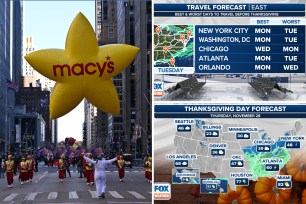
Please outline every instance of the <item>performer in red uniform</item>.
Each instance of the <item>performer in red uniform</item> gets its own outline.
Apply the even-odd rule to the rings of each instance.
[[[117,164],[119,176],[120,182],[122,182],[125,174],[125,169],[124,171],[125,166],[125,162],[122,155],[119,157],[119,160],[117,160]]]
[[[6,172],[7,181],[8,185],[9,188],[13,187],[13,174],[15,166],[15,164],[13,160],[12,159],[12,155],[8,155],[8,159],[9,160],[5,161],[4,165],[4,169]]]
[[[66,172],[66,166],[65,168],[66,164],[65,159],[65,155],[61,155],[61,156],[58,162],[58,175],[61,182],[63,182],[64,176],[65,170]]]
[[[26,183],[28,174],[28,163],[27,163],[25,158],[23,155],[22,160],[19,165],[20,175],[21,185],[25,183]]]
[[[28,155],[27,157],[28,169],[28,174],[27,178],[28,178],[27,182],[32,182],[33,177],[34,165],[34,161],[32,157],[33,156]]]
[[[147,163],[149,155],[146,155],[144,159],[144,163],[145,173],[145,180],[148,181],[148,170]]]
[[[87,184],[88,186],[89,184],[94,185],[94,170],[93,166],[94,168],[93,164],[92,164],[88,162],[86,162],[85,166],[85,170],[86,174],[85,172]],[[88,153],[86,154],[89,159],[92,159],[92,157],[91,153]]]
[[[149,183],[152,183],[152,157],[150,156],[148,156],[147,161],[145,163],[145,172],[147,180]]]

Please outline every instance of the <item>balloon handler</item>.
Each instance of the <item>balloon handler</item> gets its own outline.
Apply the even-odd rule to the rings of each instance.
[[[88,162],[95,165],[95,178],[96,188],[97,194],[99,198],[105,198],[106,182],[106,178],[105,169],[107,166],[108,165],[117,160],[117,157],[114,158],[110,160],[106,160],[103,156],[104,155],[99,155],[97,158],[99,159],[96,161],[92,160],[82,154],[83,158]]]
[[[122,155],[120,155],[119,158],[119,160],[117,160],[117,164],[119,176],[120,182],[122,182],[125,174],[124,167],[125,169],[125,162]]]
[[[92,184],[90,185],[94,185],[94,170],[93,166],[94,168],[93,164],[92,164],[85,160],[86,163],[85,164],[86,173],[85,176],[86,174],[87,185]],[[92,159],[92,154],[90,153],[88,153],[86,154],[87,158]]]
[[[6,172],[7,181],[8,185],[9,188],[13,187],[13,177],[15,165],[14,161],[12,159],[12,155],[8,155],[8,159],[9,160],[5,161],[4,165],[4,169]]]
[[[66,168],[65,165],[66,167],[65,155],[61,155],[61,156],[58,162],[58,176],[61,182],[63,182],[64,176],[65,170],[66,172]]]
[[[20,172],[20,176],[21,184],[22,186],[28,179],[28,163],[27,163],[25,158],[23,155],[22,160],[19,165]]]

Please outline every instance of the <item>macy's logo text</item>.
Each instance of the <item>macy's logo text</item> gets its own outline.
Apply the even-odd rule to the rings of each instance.
[[[99,77],[102,77],[105,70],[109,73],[112,73],[114,70],[114,62],[112,61],[107,61],[109,62],[104,62],[102,65],[98,62],[95,63],[91,62],[85,64],[83,63],[77,63],[71,66],[67,64],[59,65],[53,65],[53,72],[54,76],[58,76],[58,72],[59,72],[59,76],[65,76],[65,72],[68,76],[74,75],[78,76],[87,74],[89,75],[93,75],[97,72],[99,73]]]

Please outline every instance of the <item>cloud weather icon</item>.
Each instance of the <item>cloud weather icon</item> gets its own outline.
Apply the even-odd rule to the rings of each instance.
[[[266,151],[269,151],[271,149],[268,147],[264,147],[265,152]]]

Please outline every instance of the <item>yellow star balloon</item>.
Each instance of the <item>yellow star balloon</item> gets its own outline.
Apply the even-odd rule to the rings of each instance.
[[[99,47],[96,39],[94,30],[88,20],[82,13],[78,13],[70,27],[66,39],[65,49],[46,49],[33,52],[25,56],[29,64],[40,73],[50,79],[56,81],[56,83],[51,95],[50,104],[50,119],[58,118],[68,113],[73,109],[85,98],[102,111],[113,114],[120,114],[120,109],[119,98],[115,87],[111,79],[127,67],[137,55],[139,48],[133,46],[122,44],[112,44]]]

